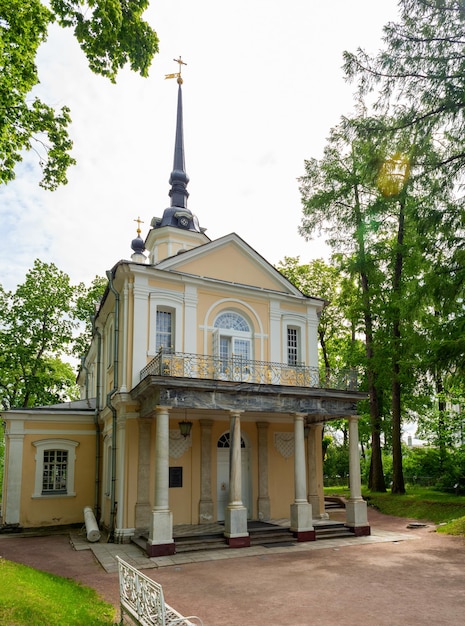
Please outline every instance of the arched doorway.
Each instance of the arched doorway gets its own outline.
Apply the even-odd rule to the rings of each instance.
[[[217,440],[217,521],[225,521],[225,510],[229,502],[229,463],[230,441],[230,433],[226,432]],[[241,437],[241,480],[242,500],[243,504],[247,509],[247,515],[250,520],[252,513],[251,504],[252,500],[251,495],[250,464],[249,454],[250,448],[246,443],[245,437]]]

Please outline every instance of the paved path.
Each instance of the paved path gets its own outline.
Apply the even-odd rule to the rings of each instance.
[[[436,534],[432,525],[423,528],[407,529],[408,520],[384,516],[370,509],[371,537],[320,541],[279,548],[256,548],[216,551],[209,553],[149,559],[133,545],[88,544],[80,534],[30,537],[0,535],[0,556],[73,579],[95,588],[103,598],[118,607],[118,583],[114,555],[119,554],[163,585],[167,602],[185,614],[196,614],[202,617],[205,626],[261,626],[272,624],[283,626],[391,626],[417,625],[440,626],[465,624],[465,539]]]

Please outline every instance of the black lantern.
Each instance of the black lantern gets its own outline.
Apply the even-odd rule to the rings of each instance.
[[[192,422],[185,419],[179,422],[179,427],[181,435],[185,438],[187,438],[190,434],[192,427],[193,423]]]

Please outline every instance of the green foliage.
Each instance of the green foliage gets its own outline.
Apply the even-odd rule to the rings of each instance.
[[[5,624],[13,624],[17,626],[41,626],[45,624],[52,624],[56,626],[81,626],[85,624],[108,626],[114,624],[115,610],[113,606],[104,602],[99,598],[94,590],[79,584],[70,579],[66,579],[0,558],[0,586],[2,590],[0,597],[0,623]]]
[[[447,534],[457,536],[465,536],[465,516],[453,520],[442,525],[437,528],[437,532],[444,534]]]
[[[369,505],[374,507],[384,514],[433,522],[437,524],[445,522],[461,517],[465,514],[465,497],[449,495],[428,489],[418,487],[414,488],[410,487],[406,494],[385,494],[364,492],[363,496],[367,500]]]
[[[55,0],[48,4],[39,0],[0,0],[0,184],[14,179],[16,165],[22,160],[24,151],[35,150],[44,174],[40,186],[53,191],[58,185],[67,183],[66,172],[75,161],[70,154],[72,143],[68,134],[68,128],[71,121],[69,108],[65,106],[58,110],[30,95],[32,88],[40,82],[35,62],[39,45],[46,40],[49,25],[57,20],[62,26],[71,26],[88,59],[91,70],[108,78],[114,82],[119,69],[129,62],[131,68],[146,77],[153,56],[158,50],[158,39],[156,34],[141,17],[148,4],[146,0],[123,2],[119,0],[91,0],[87,3],[82,0]]]
[[[431,136],[438,132],[444,151],[431,165],[444,168],[448,177],[452,177],[465,166],[465,153],[463,149],[463,138],[465,130],[464,102],[465,78],[463,54],[463,37],[464,7],[460,0],[399,0],[399,21],[389,23],[384,27],[383,48],[373,57],[359,48],[356,53],[345,52],[345,72],[348,79],[357,79],[359,91],[362,96],[376,90],[378,95],[377,109],[386,111],[391,108],[397,119],[392,128],[413,127],[418,135]]]
[[[347,446],[339,445],[335,445],[333,443],[327,447],[327,449],[323,465],[323,471],[325,479],[325,483],[333,482],[341,480],[346,483],[348,481],[349,471],[349,451]]]
[[[105,278],[96,276],[88,288],[81,282],[76,289],[76,297],[74,309],[74,319],[78,320],[84,325],[84,329],[75,340],[74,345],[74,351],[76,355],[81,356],[85,355],[91,340],[93,329],[93,318],[95,317],[97,308],[103,296],[108,281]]]
[[[75,374],[71,365],[62,359],[71,356],[81,356],[76,353],[89,337],[89,326],[79,335],[79,320],[85,319],[85,311],[90,312],[103,289],[102,279],[95,279],[88,292],[82,284],[77,287],[72,286],[68,275],[61,271],[53,264],[46,264],[37,259],[32,269],[27,273],[25,281],[13,293],[5,292],[0,285],[0,403],[4,409],[53,404],[77,398],[78,391],[75,382]],[[79,304],[75,310],[77,300]]]

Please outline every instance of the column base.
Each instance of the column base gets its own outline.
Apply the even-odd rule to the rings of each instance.
[[[174,540],[172,543],[162,544],[151,544],[149,540],[146,544],[146,553],[148,557],[166,556],[170,556],[175,554],[175,545]]]
[[[355,536],[359,537],[364,536],[370,536],[371,534],[371,529],[370,525],[364,526],[351,527],[346,525],[346,526],[350,532],[352,532]]]
[[[149,531],[149,537],[146,546],[146,551],[149,556],[163,556],[175,553],[175,545],[173,537],[173,529],[172,512],[168,510],[160,511],[156,510],[152,510],[152,514],[151,525]]]
[[[229,546],[232,547],[246,547],[250,546],[250,537],[247,528],[247,509],[242,506],[240,507],[227,507],[225,513],[225,531],[224,535]]]
[[[230,548],[239,548],[250,547],[251,543],[250,542],[250,537],[248,534],[247,536],[231,537],[227,537],[226,535],[226,542]]]
[[[298,542],[304,542],[315,541],[316,539],[316,531],[314,530],[310,530],[308,531],[293,531],[293,534],[295,538],[296,538]]]
[[[367,503],[363,499],[355,500],[351,500],[349,499],[346,503],[346,526],[351,529],[364,528],[369,528],[367,513]]]
[[[298,503],[293,503],[290,508],[290,530],[299,541],[310,541],[315,539],[315,533],[312,521],[312,506],[307,502],[300,502]]]

